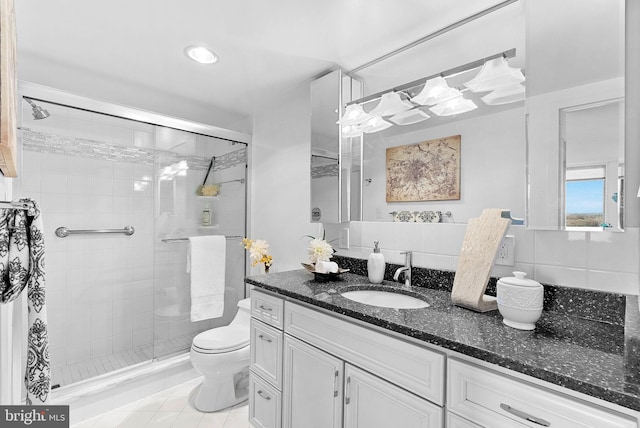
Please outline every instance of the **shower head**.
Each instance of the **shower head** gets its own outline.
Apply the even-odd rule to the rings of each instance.
[[[32,106],[32,113],[35,120],[39,120],[44,119],[50,116],[50,113],[46,110],[41,107],[36,105],[31,99],[25,97],[24,99]]]

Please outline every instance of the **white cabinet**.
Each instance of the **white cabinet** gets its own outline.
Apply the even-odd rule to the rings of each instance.
[[[254,373],[250,371],[249,398],[249,419],[254,428],[281,428],[281,393],[267,382],[262,379]]]
[[[284,320],[285,332],[336,356],[345,361],[362,368],[382,378],[438,405],[444,405],[445,354],[444,354],[356,324],[291,302],[286,302]]]
[[[414,428],[434,428],[443,426],[443,412],[441,408],[358,368],[347,364],[345,372],[346,379],[345,390],[344,428],[387,428],[391,427]]]
[[[487,428],[541,427],[580,428],[637,428],[637,422],[626,416],[510,377],[486,369],[475,365],[449,358],[448,363],[447,407],[449,411]]]
[[[250,351],[250,367],[252,371],[279,389],[282,385],[282,342],[283,334],[282,332],[255,319],[251,319],[250,332],[250,338],[251,342]]]
[[[446,427],[449,428],[483,428],[483,427],[467,420],[451,412],[447,411],[446,414]]]
[[[637,418],[622,414],[606,407],[608,403],[594,404],[545,386],[545,382],[519,375],[512,376],[487,368],[485,363],[473,364],[473,360],[451,351],[440,352],[432,347],[407,340],[391,332],[387,333],[345,318],[255,290],[252,294],[250,409],[250,421],[255,428],[440,428],[538,428],[542,426],[561,428],[638,428]]]
[[[283,308],[283,300],[252,289],[251,296],[250,358],[249,420],[254,428],[282,428],[282,366],[283,334],[282,330]]]
[[[283,408],[283,427],[288,428],[308,427],[313,428],[338,428],[342,426],[343,368],[343,361],[294,338],[286,336],[284,342],[285,349],[284,356],[284,364],[285,368],[283,390],[284,397]]]
[[[283,308],[284,302],[282,299],[257,291],[254,288],[251,292],[251,316],[282,331],[283,325]]]

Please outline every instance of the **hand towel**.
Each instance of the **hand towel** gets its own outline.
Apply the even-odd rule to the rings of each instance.
[[[224,309],[225,270],[226,260],[226,238],[222,235],[213,235],[211,236],[204,236],[190,237],[187,261],[187,270],[191,276],[191,322],[212,318],[222,317]]]
[[[315,265],[315,269],[317,273],[337,273],[339,270],[338,264],[334,262],[324,261],[318,261]]]

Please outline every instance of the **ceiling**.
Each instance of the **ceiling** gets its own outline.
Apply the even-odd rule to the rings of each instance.
[[[18,32],[18,79],[99,99],[245,131],[252,115],[285,95],[288,89],[307,81],[331,68],[353,69],[460,19],[498,3],[498,0],[405,0],[401,3],[381,0],[281,0],[272,3],[261,0],[236,0],[232,1],[190,0],[180,2],[165,0],[112,0],[105,2],[78,0],[19,0],[15,2]],[[216,65],[206,66],[190,62],[183,53],[185,46],[201,43],[219,52],[221,59]],[[206,113],[197,118],[189,113],[198,109]]]

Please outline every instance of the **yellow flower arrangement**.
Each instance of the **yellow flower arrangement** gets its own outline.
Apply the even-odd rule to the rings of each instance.
[[[266,241],[262,240],[256,240],[254,241],[246,237],[241,241],[245,248],[250,254],[251,266],[255,266],[260,263],[264,264],[265,272],[268,272],[273,262],[273,257],[269,253],[269,245]]]

